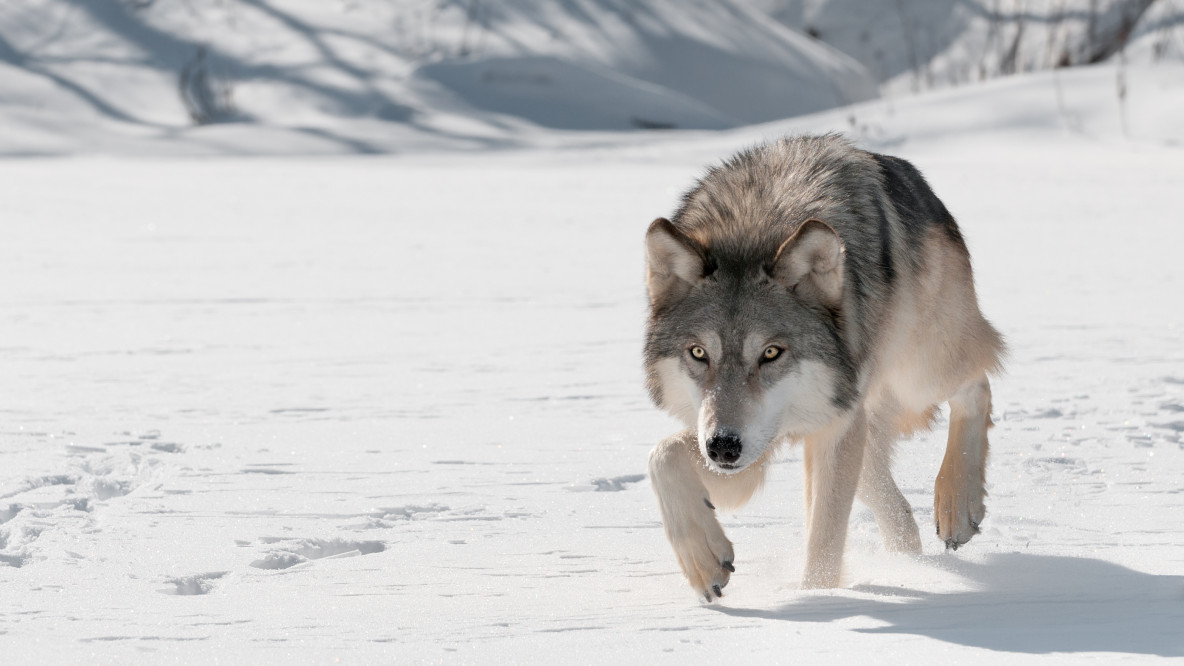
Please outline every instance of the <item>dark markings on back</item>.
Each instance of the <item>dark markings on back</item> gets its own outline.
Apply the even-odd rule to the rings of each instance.
[[[889,221],[882,202],[878,202],[876,208],[880,239],[880,265],[886,284],[891,285],[895,282],[895,270],[892,259],[891,232]]]
[[[908,161],[892,156],[870,153],[879,165],[884,175],[884,185],[887,193],[896,208],[906,236],[906,242],[913,247],[919,246],[927,229],[932,225],[941,227],[955,244],[964,248],[964,241],[955,221],[944,205],[931,189],[920,172]],[[881,219],[882,237],[887,238],[885,228],[887,220]]]

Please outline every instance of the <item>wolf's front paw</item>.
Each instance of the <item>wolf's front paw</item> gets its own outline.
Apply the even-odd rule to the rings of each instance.
[[[985,515],[984,497],[986,493],[981,483],[971,479],[961,478],[940,474],[935,484],[934,517],[938,538],[950,549],[956,550],[981,531],[979,527]]]
[[[735,571],[733,545],[724,533],[712,509],[706,509],[702,511],[695,511],[693,516],[687,516],[684,523],[668,534],[681,568],[691,586],[709,602],[722,596],[722,589],[728,584],[731,573]]]

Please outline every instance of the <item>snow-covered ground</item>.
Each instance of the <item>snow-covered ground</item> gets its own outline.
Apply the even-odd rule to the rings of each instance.
[[[0,303],[0,642],[6,663],[320,663],[332,661],[602,663],[709,661],[1013,663],[1034,660],[1073,663],[1184,657],[1184,279],[1180,214],[1184,179],[1184,69],[1133,67],[1125,110],[1114,98],[1117,70],[1109,66],[1024,77],[724,132],[582,133],[522,129],[524,150],[291,159],[210,157],[28,159],[0,162],[3,186]],[[788,448],[764,494],[724,523],[737,549],[737,572],[720,603],[701,604],[685,584],[663,534],[645,472],[649,447],[677,426],[648,403],[641,378],[642,236],[651,218],[668,213],[702,166],[764,137],[841,129],[868,147],[914,159],[959,220],[972,250],[983,307],[1013,349],[1007,374],[996,380],[988,515],[982,535],[954,554],[927,538],[922,558],[885,554],[868,511],[853,513],[844,588],[806,593],[797,588],[803,561],[800,450]],[[939,431],[902,445],[896,474],[927,534],[944,437]],[[252,138],[274,148],[264,129],[207,127],[235,139],[208,152],[227,152]],[[367,124],[339,127],[365,138]]]

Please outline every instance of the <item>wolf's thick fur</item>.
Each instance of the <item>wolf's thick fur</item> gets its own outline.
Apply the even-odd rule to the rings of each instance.
[[[971,540],[982,520],[990,404],[988,374],[998,371],[1004,350],[1002,339],[978,309],[968,252],[955,221],[911,163],[857,149],[836,135],[789,138],[741,153],[708,173],[686,194],[673,218],[655,220],[647,234],[647,282],[650,304],[645,353],[648,387],[655,403],[683,421],[688,428],[656,445],[650,457],[650,472],[669,541],[692,587],[709,600],[718,595],[734,570],[734,552],[715,515],[715,508],[737,508],[765,482],[765,466],[780,443],[804,441],[807,556],[804,587],[838,586],[849,513],[855,496],[871,507],[888,550],[919,552],[922,546],[911,508],[890,476],[894,444],[901,434],[930,426],[938,403],[951,404],[947,452],[935,484],[934,513],[938,538],[953,549]]]

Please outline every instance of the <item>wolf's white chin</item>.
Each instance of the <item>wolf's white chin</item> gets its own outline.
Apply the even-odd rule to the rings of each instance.
[[[743,471],[749,466],[748,464],[740,465],[723,465],[709,461],[707,464],[707,468],[714,473],[723,476],[730,476],[738,474]]]

